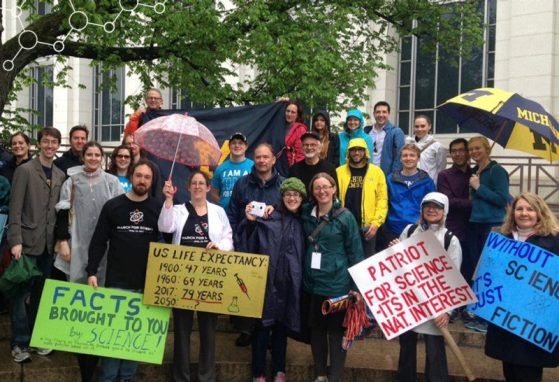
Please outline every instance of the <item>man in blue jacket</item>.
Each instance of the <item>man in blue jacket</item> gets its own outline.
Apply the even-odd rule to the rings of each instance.
[[[390,175],[394,171],[399,171],[402,167],[400,160],[400,152],[405,142],[405,136],[403,130],[389,122],[390,112],[390,105],[385,101],[378,101],[374,107],[374,111],[375,125],[364,127],[364,132],[369,135],[374,143],[373,154],[373,163],[381,168],[386,176]]]

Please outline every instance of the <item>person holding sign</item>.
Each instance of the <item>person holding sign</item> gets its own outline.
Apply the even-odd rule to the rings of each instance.
[[[325,300],[347,294],[353,285],[347,269],[363,260],[360,230],[355,218],[349,210],[342,208],[336,198],[337,189],[334,179],[326,173],[317,173],[310,183],[312,203],[303,206],[302,215],[304,232],[307,237],[307,249],[303,263],[303,287],[308,313],[307,317],[303,317],[310,329],[310,339],[317,381],[337,382],[341,380],[347,352],[342,348],[344,330],[343,323],[345,312],[341,311],[330,315],[322,315],[322,305]],[[327,373],[327,365],[328,355],[330,355],[330,374]]]
[[[192,201],[182,204],[173,206],[173,197],[175,190],[170,180],[166,181],[163,190],[166,200],[159,216],[158,227],[161,232],[173,234],[172,244],[228,251],[233,250],[232,230],[225,212],[222,207],[207,201],[207,196],[210,191],[210,183],[207,175],[199,171],[193,171],[187,184]],[[190,338],[192,330],[194,311],[184,309],[173,309],[174,328],[175,334],[172,373],[174,382],[190,381]],[[217,314],[197,311],[200,339],[199,365],[198,370],[200,382],[215,381],[215,335],[217,323]]]
[[[507,382],[537,382],[542,380],[543,367],[559,367],[559,346],[552,354],[520,337],[493,324],[489,324],[485,346],[485,352],[488,356],[502,361],[504,377]],[[549,207],[541,197],[531,192],[526,192],[516,197],[504,220],[501,230],[503,234],[518,241],[527,242],[538,246],[556,255],[559,255],[559,222]]]
[[[426,351],[425,372],[427,381],[433,381],[442,382],[449,381],[444,339],[439,329],[447,326],[449,322],[450,311],[440,315],[433,320],[428,321],[399,336],[400,349],[397,378],[398,382],[415,382],[417,378],[417,333],[424,333]],[[449,201],[447,196],[438,192],[431,192],[424,197],[421,203],[421,216],[417,224],[407,225],[398,239],[394,240],[389,244],[393,245],[410,237],[421,233],[430,229],[444,247],[455,266],[459,269],[462,261],[462,254],[459,240],[445,226],[445,221],[449,208]]]
[[[131,173],[132,189],[128,192],[111,199],[103,205],[92,237],[89,245],[88,260],[86,269],[87,275],[87,283],[96,289],[100,285],[101,275],[105,280],[105,267],[101,267],[102,260],[107,260],[105,287],[138,292],[143,290],[145,281],[150,242],[158,241],[157,218],[161,203],[149,194],[155,171],[153,163],[145,160],[140,160],[132,166]],[[101,362],[102,369],[100,378],[101,382],[111,382],[133,380],[138,364],[134,361],[105,357]],[[95,371],[98,357],[82,354],[79,358],[82,381],[90,381]]]
[[[299,215],[299,209],[306,195],[305,183],[292,176],[281,183],[280,190],[282,197],[281,205],[267,219],[259,218],[252,214],[252,208],[249,204],[245,211],[246,218],[240,223],[241,246],[237,249],[244,252],[267,254],[270,258],[262,318],[257,324],[252,335],[252,374],[254,382],[265,382],[266,356],[269,342],[271,342],[272,370],[275,382],[284,382],[288,331],[300,332],[300,299],[302,280],[302,262],[305,245],[305,239]]]

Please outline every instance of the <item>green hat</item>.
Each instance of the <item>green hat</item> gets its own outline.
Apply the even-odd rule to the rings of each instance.
[[[302,195],[302,196],[306,198],[307,194],[306,192],[306,188],[303,182],[299,179],[295,177],[291,177],[286,179],[282,182],[282,183],[280,187],[280,192],[282,195],[287,191],[295,191]]]

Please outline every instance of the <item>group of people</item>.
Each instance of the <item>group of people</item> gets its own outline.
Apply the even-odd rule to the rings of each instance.
[[[247,158],[249,143],[244,133],[233,133],[229,138],[229,156],[210,176],[194,169],[185,185],[161,182],[157,166],[144,157],[132,134],[126,134],[122,144],[113,150],[107,170],[103,171],[104,151],[98,143],[89,141],[86,126],[75,126],[69,133],[70,149],[55,161],[62,137],[57,129],[48,127],[38,133],[37,155],[31,159],[29,138],[23,133],[15,133],[8,142],[14,158],[0,165],[0,173],[11,186],[6,248],[17,262],[23,255],[35,263],[43,276],[10,301],[12,324],[12,354],[16,363],[30,360],[30,351],[47,356],[51,349],[29,349],[29,342],[44,280],[52,275],[75,282],[141,292],[144,288],[149,242],[161,240],[164,233],[172,244],[265,254],[270,257],[262,319],[234,318],[241,335],[236,343],[252,345],[252,379],[257,382],[266,381],[266,354],[271,349],[273,382],[285,381],[288,336],[308,339],[312,351],[316,381],[341,381],[347,352],[342,348],[344,312],[322,315],[323,301],[350,293],[359,298],[347,268],[409,237],[431,229],[466,279],[471,281],[488,232],[502,225],[502,232],[518,240],[528,240],[558,255],[559,224],[543,200],[530,192],[511,199],[507,172],[490,157],[491,147],[486,138],[456,139],[450,143],[451,167],[446,169],[447,150],[429,134],[432,126],[429,116],[421,115],[415,118],[414,136],[406,139],[402,130],[390,123],[390,104],[378,101],[373,110],[375,124],[366,128],[362,112],[349,109],[342,133],[333,133],[327,111],[315,112],[310,129],[305,125],[301,103],[286,100],[284,141],[260,144],[254,148],[252,159]],[[549,354],[503,330],[465,313],[470,329],[488,331],[486,353],[502,361],[506,381],[541,381],[542,368],[559,365],[559,354]],[[438,328],[447,326],[452,312],[447,312],[401,336],[398,382],[416,381],[416,332],[426,335],[426,379],[433,381],[448,381],[444,344]],[[172,372],[174,381],[190,381],[190,342],[194,311],[173,309],[175,341]],[[218,315],[197,311],[200,339],[198,376],[200,381],[215,381],[215,337]],[[102,357],[100,381],[125,381],[133,379],[138,363]],[[77,355],[83,381],[90,381],[100,360],[97,356]],[[150,88],[145,97],[148,108],[161,106],[161,92]],[[191,200],[175,205],[176,187],[186,187]]]

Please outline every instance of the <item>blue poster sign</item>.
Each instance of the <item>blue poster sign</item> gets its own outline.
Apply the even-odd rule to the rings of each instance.
[[[559,298],[559,257],[552,253],[530,243],[517,241],[496,233],[492,232],[486,241],[473,285],[473,289],[479,301],[468,308],[477,315],[549,352],[554,351],[559,339]]]

